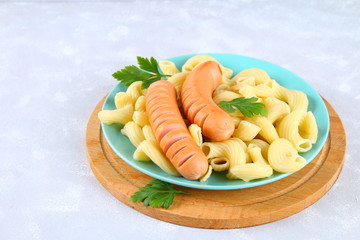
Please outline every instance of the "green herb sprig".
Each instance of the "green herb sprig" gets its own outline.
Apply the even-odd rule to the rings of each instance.
[[[154,179],[148,183],[143,187],[140,188],[140,191],[135,192],[130,198],[129,201],[139,202],[143,202],[143,206],[159,207],[163,207],[167,210],[173,202],[176,193],[187,194],[191,194],[176,189],[170,184],[157,179]]]
[[[164,77],[168,77],[172,75],[165,75],[160,73],[158,67],[158,61],[154,58],[150,56],[150,59],[137,56],[137,59],[139,67],[134,65],[126,66],[122,69],[112,74],[114,78],[128,86],[134,82],[138,81],[142,81],[142,89],[145,89],[149,87],[151,83],[155,82],[162,79]]]
[[[249,98],[239,97],[241,98],[237,98],[230,101],[222,101],[221,100],[220,105],[225,111],[229,113],[233,113],[235,112],[235,108],[239,110],[243,115],[250,118],[254,117],[254,115],[259,115],[266,117],[268,116],[268,113],[263,103],[255,102],[259,99],[255,97]]]

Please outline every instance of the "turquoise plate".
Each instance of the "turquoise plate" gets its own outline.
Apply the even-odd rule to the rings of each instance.
[[[123,125],[118,124],[108,125],[102,124],[102,128],[105,136],[109,144],[116,154],[133,167],[147,175],[170,183],[187,187],[202,189],[218,190],[239,189],[254,187],[273,182],[288,176],[293,173],[284,174],[275,172],[271,177],[246,182],[241,180],[230,180],[226,178],[226,172],[213,172],[211,176],[207,181],[203,182],[188,180],[182,177],[178,177],[170,175],[161,170],[158,166],[151,162],[141,162],[137,161],[132,158],[135,148],[131,143],[126,136],[122,135],[120,131]],[[310,151],[300,154],[306,159],[308,163],[313,160],[322,148],[327,138],[329,130],[329,116],[325,104],[317,92],[307,83],[303,79],[291,72],[279,66],[265,61],[243,56],[228,54],[206,54],[214,57],[224,66],[233,69],[234,75],[242,70],[250,68],[259,68],[265,71],[280,84],[286,88],[300,90],[307,94],[309,101],[309,111],[312,111],[316,119],[319,130],[318,139]],[[118,84],[110,93],[106,99],[103,108],[109,110],[115,109],[114,100],[116,93],[127,90],[123,84]],[[180,70],[187,59],[197,54],[179,56],[167,59],[174,62]]]

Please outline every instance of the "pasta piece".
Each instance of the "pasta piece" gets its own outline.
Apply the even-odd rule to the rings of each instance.
[[[226,90],[222,90],[220,91],[214,92],[213,99],[215,103],[219,106],[221,101],[230,101],[236,98],[242,97],[239,94],[232,91]],[[242,113],[237,109],[235,109],[235,112],[228,114],[232,117],[243,117]]]
[[[163,61],[159,61],[159,66],[162,72],[166,75],[173,75],[177,73],[179,73],[179,71],[173,62],[166,60],[161,60]]]
[[[187,60],[183,66],[182,67],[182,72],[190,72],[199,65],[204,62],[209,61],[213,61],[218,62],[216,59],[210,56],[206,55],[196,55]],[[232,74],[233,74],[233,70],[220,65],[223,75],[224,76],[227,78],[231,78]]]
[[[268,117],[267,117],[271,123],[275,123],[273,122],[280,120],[285,116],[290,113],[290,109],[289,105],[282,101],[274,97],[268,97],[263,101],[268,113]]]
[[[261,135],[267,142],[271,143],[275,140],[279,138],[278,134],[275,128],[268,118],[257,115],[252,118],[246,118],[246,120],[260,127],[259,135]]]
[[[219,89],[223,86],[226,86],[227,88],[223,90],[229,90],[231,86],[233,86],[237,84],[237,82],[231,79],[227,78],[223,76],[222,80],[222,84],[220,84],[216,89],[220,88]]]
[[[206,174],[199,179],[200,182],[204,182],[211,176],[212,170],[212,166],[209,165],[208,172],[207,170]]]
[[[136,100],[135,105],[135,111],[139,111],[144,112],[146,111],[146,105],[145,96],[138,96],[140,97]]]
[[[234,92],[226,90],[222,90],[221,92],[216,92],[218,93],[214,94],[213,99],[216,104],[218,104],[222,101],[230,101],[236,98],[239,98],[240,96],[240,95]]]
[[[274,95],[274,91],[271,87],[267,86],[268,81],[267,83],[263,84],[259,84],[259,85],[253,87],[255,95],[259,97],[265,98],[263,97],[269,97]]]
[[[213,170],[218,172],[228,170],[230,165],[230,161],[225,157],[215,157],[210,159],[210,165],[211,165]]]
[[[268,157],[268,149],[270,145],[265,141],[260,139],[254,139],[252,140],[248,142],[247,141],[248,146],[251,144],[253,144],[257,146],[261,149],[261,153],[262,155],[266,160]]]
[[[245,152],[246,160],[245,162],[248,163],[252,162],[250,156],[247,151],[247,147],[246,143],[239,138],[235,137],[232,137],[232,139],[234,139],[238,140],[239,145],[240,144],[244,151]]]
[[[271,176],[273,174],[273,170],[268,163],[262,154],[261,149],[261,148],[254,144],[249,144],[250,148],[247,148],[246,154],[247,153],[250,155],[253,162],[251,160],[246,162],[247,163],[241,163],[234,166],[230,166],[229,171],[227,175],[228,178],[233,179],[241,179],[245,181],[249,181],[255,179],[263,178]]]
[[[248,152],[253,162],[256,163],[269,164],[267,160],[266,160],[262,154],[262,151],[260,147],[255,144],[249,144],[247,150],[248,148]]]
[[[231,90],[231,88],[229,84],[227,83],[222,83],[214,90],[214,94],[213,95],[219,94],[218,93],[223,91],[224,90]]]
[[[231,79],[231,80],[236,82],[237,84],[242,83],[243,83],[247,84],[251,86],[255,86],[256,85],[255,78],[256,77],[250,76],[246,76],[244,77],[235,77]]]
[[[273,97],[274,97],[282,101],[287,101],[286,88],[285,88],[278,84],[275,80],[271,80],[271,85],[269,84],[274,91]]]
[[[177,73],[172,76],[168,78],[168,81],[173,84],[175,88],[177,93],[177,97],[180,98],[181,88],[186,78],[189,73],[187,72],[179,72],[181,73]]]
[[[247,121],[244,120],[240,122],[238,126],[235,130],[233,134],[234,137],[237,137],[244,141],[249,141],[253,139],[259,132],[261,130],[258,126]]]
[[[290,89],[286,89],[286,100],[288,103],[291,109],[291,111],[301,111],[306,112],[308,107],[308,100],[306,94],[300,91]]]
[[[227,177],[232,179],[237,176],[232,172],[232,169],[237,169],[238,166],[246,164],[247,158],[246,152],[242,146],[247,145],[240,140],[241,139],[236,138],[232,138],[222,142],[203,143],[201,147],[203,151],[208,158],[212,158],[209,156],[214,156],[215,159],[224,162],[223,159],[227,159],[229,163],[229,169]],[[215,164],[220,162],[214,160],[210,160],[210,164],[215,168],[223,164]],[[227,164],[225,161],[224,168],[226,165]],[[220,170],[218,167],[216,170]]]
[[[171,163],[165,156],[161,149],[160,148],[157,143],[151,140],[144,140],[139,144],[138,148],[142,150],[152,161],[164,171],[169,174],[176,176],[181,176]]]
[[[134,82],[130,85],[126,91],[126,93],[132,96],[134,103],[138,98],[139,96],[143,95],[143,93],[141,87],[142,83],[141,81],[138,81]]]
[[[216,63],[216,59],[210,56],[206,55],[196,55],[187,60],[183,66],[182,67],[182,72],[190,72],[197,66],[202,63],[206,61],[215,61]]]
[[[271,166],[267,164],[251,163],[247,163],[245,164],[237,165],[236,167],[229,169],[229,174],[228,172],[227,177],[230,179],[241,179],[247,182],[252,180],[254,179],[265,178],[270,176],[273,174],[273,170]]]
[[[132,120],[132,116],[134,111],[134,107],[131,105],[126,105],[120,109],[112,110],[103,110],[98,113],[98,117],[100,121],[108,125],[115,123],[125,124],[130,121]]]
[[[134,122],[141,127],[146,126],[144,125],[148,125],[150,124],[147,116],[146,112],[140,111],[134,111],[133,116],[133,118],[132,116]]]
[[[254,77],[255,79],[255,85],[265,83],[271,80],[268,74],[264,71],[260,69],[256,68],[252,68],[241,71],[233,78],[236,80],[243,77]]]
[[[143,148],[139,148],[140,147],[136,148],[136,149],[133,154],[133,159],[137,160],[138,161],[147,161],[151,160],[145,153],[142,149]]]
[[[127,136],[132,144],[136,147],[143,141],[145,140],[142,130],[139,125],[132,121],[129,122],[125,124],[125,125],[121,131],[122,134]]]
[[[234,122],[235,127],[236,129],[242,120],[240,117],[232,117],[233,122]]]
[[[229,78],[231,78],[233,74],[233,70],[229,68],[227,68],[223,66],[221,66],[222,74],[223,72],[224,77]]]
[[[230,162],[230,168],[241,163],[245,163],[246,161],[246,156],[244,148],[245,143],[241,140],[237,138],[229,138],[231,139],[221,142],[206,142],[201,145],[201,148],[204,153],[208,159],[213,158],[219,157],[223,157],[227,158]]]
[[[124,92],[120,92],[115,95],[114,102],[117,109],[120,109],[127,105],[133,105],[136,100],[135,100],[133,96]]]
[[[269,147],[268,160],[270,164],[273,169],[279,172],[284,173],[294,172],[299,170],[305,166],[307,162],[304,158],[299,155],[297,151],[292,144],[292,143],[285,139],[280,138],[273,142]]]
[[[240,95],[246,98],[256,97],[255,91],[253,87],[254,86],[246,85],[242,87],[237,91],[241,94]]]
[[[317,141],[318,133],[318,129],[317,125],[316,120],[312,112],[307,112],[305,116],[301,122],[300,121],[299,130],[299,135],[306,139],[309,139],[313,145]]]
[[[299,130],[300,126],[307,114],[306,112],[300,111],[293,111],[282,119],[279,124],[277,128],[280,137],[289,140],[295,147],[298,152],[304,152],[309,151],[312,147],[312,140],[304,138],[300,135],[300,131]],[[306,127],[304,128],[308,130],[302,131],[303,134],[304,132],[312,130],[316,128],[317,130],[317,127]],[[310,136],[316,133],[308,133],[303,135]],[[315,122],[311,123],[316,125],[316,120]],[[305,125],[307,125],[307,122],[305,121]]]
[[[151,140],[157,142],[156,138],[154,134],[150,125],[145,125],[144,127],[143,125],[142,131],[144,136],[146,140]]]
[[[190,134],[198,146],[199,146],[203,143],[203,139],[201,129],[197,124],[191,124],[188,128],[188,129],[190,133]]]

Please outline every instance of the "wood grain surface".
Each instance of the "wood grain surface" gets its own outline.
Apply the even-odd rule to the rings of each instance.
[[[325,101],[330,117],[330,131],[329,136],[323,148],[316,158],[300,171],[278,181],[257,187],[237,190],[207,190],[195,189],[178,186],[175,187],[193,194],[185,195],[180,194],[176,196],[173,204],[169,209],[146,207],[139,203],[135,203],[128,200],[132,194],[151,180],[152,178],[131,167],[113,152],[103,135],[97,115],[103,104],[103,98],[95,108],[89,119],[86,134],[86,142],[88,161],[95,175],[102,185],[113,195],[122,202],[140,212],[157,219],[176,224],[193,227],[217,229],[248,227],[272,222],[292,215],[306,208],[318,200],[332,187],[339,175],[343,165],[346,146],[346,137],[341,120],[329,103]]]

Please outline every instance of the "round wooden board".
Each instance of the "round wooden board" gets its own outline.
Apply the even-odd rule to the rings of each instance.
[[[343,166],[346,144],[346,139],[343,126],[339,117],[329,103],[325,101],[330,117],[330,131],[329,136],[322,150],[315,159],[300,171],[278,181],[257,187],[237,190],[202,190],[176,186],[180,190],[192,193],[191,195],[178,194],[175,198],[174,202],[169,209],[146,207],[139,203],[135,203],[128,200],[133,193],[137,191],[139,187],[145,186],[152,178],[131,167],[113,152],[103,135],[97,115],[103,104],[104,98],[98,104],[91,115],[87,126],[86,139],[87,154],[90,165],[96,177],[107,190],[118,199],[127,205],[151,217],[168,222],[192,227],[218,229],[248,227],[272,222],[292,215],[311,205],[318,200],[332,187],[339,175]]]

